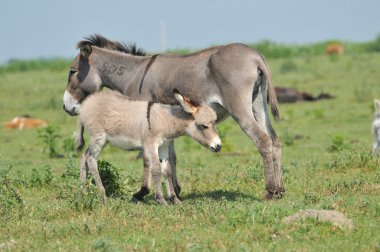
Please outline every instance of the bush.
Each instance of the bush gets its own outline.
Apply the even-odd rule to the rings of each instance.
[[[57,140],[61,138],[58,127],[54,125],[49,125],[49,126],[42,128],[39,129],[38,134],[38,138],[40,138],[45,146],[45,151],[47,148],[49,155],[50,158],[55,158],[63,156],[58,154],[56,144],[57,146]]]

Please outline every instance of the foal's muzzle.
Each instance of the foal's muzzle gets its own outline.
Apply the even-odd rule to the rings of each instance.
[[[210,147],[211,151],[215,152],[219,152],[221,150],[222,146],[221,144],[218,144],[215,146]]]

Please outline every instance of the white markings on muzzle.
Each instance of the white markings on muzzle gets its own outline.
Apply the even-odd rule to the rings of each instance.
[[[211,148],[217,148],[217,146],[222,146],[221,140],[217,135],[212,141],[210,145]]]
[[[78,115],[80,110],[80,103],[67,91],[65,91],[63,98],[64,108],[68,114],[69,113],[71,115]]]

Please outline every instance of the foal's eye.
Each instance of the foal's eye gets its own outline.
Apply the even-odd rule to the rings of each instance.
[[[210,128],[206,125],[200,125],[201,129],[204,130]]]

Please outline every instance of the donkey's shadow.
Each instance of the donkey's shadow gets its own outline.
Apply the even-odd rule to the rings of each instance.
[[[214,191],[202,192],[198,192],[186,194],[182,196],[181,195],[181,200],[184,201],[196,199],[207,198],[214,200],[225,200],[234,202],[239,200],[240,199],[248,199],[254,201],[262,201],[263,199],[258,198],[249,194],[247,194],[237,191],[216,190]]]

